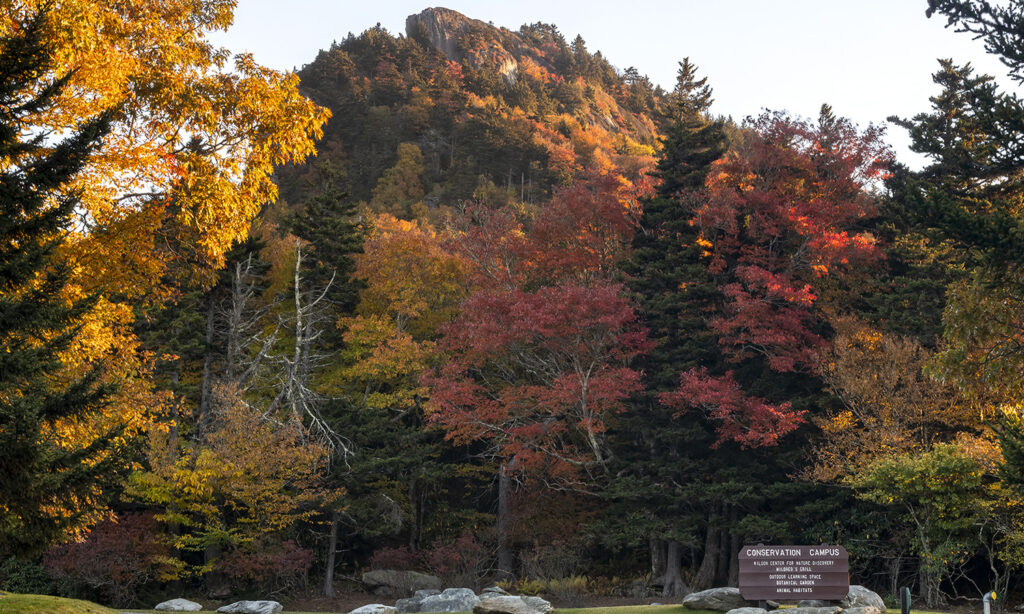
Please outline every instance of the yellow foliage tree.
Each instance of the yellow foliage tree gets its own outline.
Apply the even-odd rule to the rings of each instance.
[[[74,273],[65,291],[69,303],[84,295],[100,296],[74,343],[62,353],[68,381],[104,361],[104,379],[119,384],[119,391],[99,420],[68,421],[55,425],[50,437],[71,447],[83,445],[116,424],[126,427],[125,438],[168,426],[160,417],[170,398],[153,387],[150,368],[156,357],[143,354],[134,332],[134,306],[143,301],[157,303],[174,298],[174,280],[209,281],[228,248],[245,236],[260,208],[277,197],[271,174],[276,165],[308,157],[330,113],[299,95],[297,76],[262,68],[248,55],[235,56],[210,44],[207,33],[230,26],[235,0],[14,0],[0,4],[0,38],[22,30],[44,12],[43,37],[51,56],[51,69],[24,92],[40,91],[57,78],[69,79],[53,105],[19,126],[23,135],[57,136],[72,132],[81,122],[105,111],[113,114],[112,130],[76,179],[64,188],[80,196],[75,229],[62,243],[60,257]]]
[[[363,246],[363,253],[357,256],[354,276],[366,280],[366,286],[361,293],[359,311],[356,316],[342,319],[339,324],[345,331],[347,365],[341,374],[343,380],[364,394],[363,404],[372,408],[401,410],[414,406],[416,396],[425,397],[425,390],[418,384],[418,377],[428,367],[436,352],[431,340],[440,324],[451,319],[467,289],[467,268],[465,262],[444,250],[436,233],[423,222],[399,220],[387,213],[369,218],[369,230]]]

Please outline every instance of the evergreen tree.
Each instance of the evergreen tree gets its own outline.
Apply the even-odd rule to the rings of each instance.
[[[933,79],[943,90],[931,99],[932,108],[909,119],[891,118],[910,132],[913,150],[928,155],[931,164],[916,173],[902,173],[893,190],[894,200],[909,221],[936,247],[928,257],[944,262],[945,275],[936,281],[949,284],[945,298],[950,304],[943,314],[944,351],[940,355],[935,371],[946,380],[958,382],[965,391],[995,404],[1016,402],[1024,388],[1019,376],[1024,354],[1020,349],[1024,308],[1020,300],[1024,284],[1020,263],[1024,261],[1024,220],[1019,203],[1024,199],[1024,140],[1024,103],[1015,95],[1000,92],[991,77],[975,75],[970,65],[960,66],[944,59]]]
[[[706,516],[693,489],[681,487],[704,473],[694,452],[708,449],[714,438],[695,418],[676,419],[656,396],[677,386],[680,373],[692,367],[710,365],[720,360],[716,340],[705,320],[711,305],[720,300],[716,282],[701,261],[695,229],[688,223],[703,194],[704,180],[712,163],[726,151],[725,124],[720,120],[710,120],[707,114],[713,98],[705,79],[697,79],[697,67],[687,59],[680,63],[675,90],[668,97],[663,153],[655,172],[662,181],[657,196],[646,203],[634,243],[632,259],[623,266],[651,339],[658,343],[641,361],[647,392],[639,398],[634,411],[621,423],[619,457],[627,467],[608,494],[631,510],[643,509],[644,513],[626,512],[633,542],[650,540],[653,560],[667,563],[665,568],[651,571],[665,573],[664,594],[677,595],[684,591],[679,571],[682,544],[697,538],[690,528],[704,523]]]
[[[0,554],[29,555],[39,551],[79,525],[106,486],[118,477],[116,469],[124,463],[114,455],[114,434],[84,443],[57,439],[52,427],[61,420],[82,419],[101,409],[112,390],[99,383],[100,367],[80,379],[62,383],[60,354],[70,346],[95,300],[88,299],[69,302],[63,294],[72,272],[54,256],[63,234],[68,231],[78,200],[64,189],[96,148],[110,125],[107,116],[83,124],[76,133],[51,147],[41,136],[31,136],[33,117],[49,109],[66,82],[41,83],[49,63],[49,50],[41,43],[46,16],[40,12],[25,29],[0,42],[0,198],[0,451]]]

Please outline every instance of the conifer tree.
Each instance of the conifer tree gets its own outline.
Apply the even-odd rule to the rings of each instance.
[[[676,387],[680,372],[720,360],[716,341],[705,320],[709,308],[721,295],[700,256],[696,232],[689,222],[702,197],[704,181],[712,163],[726,151],[725,122],[707,117],[713,95],[705,77],[698,80],[697,67],[686,58],[680,65],[675,89],[668,97],[663,153],[655,172],[662,181],[656,197],[645,203],[639,231],[634,239],[632,259],[624,265],[644,323],[656,345],[641,362],[647,388],[634,413],[622,425],[628,440],[619,439],[624,448],[619,452],[629,469],[610,491],[611,497],[624,498],[633,509],[639,502],[648,513],[644,518],[630,517],[634,529],[645,525],[654,560],[665,561],[664,582],[665,595],[677,595],[685,592],[679,572],[680,544],[695,537],[683,526],[702,523],[704,514],[694,515],[694,492],[673,487],[692,480],[698,460],[692,457],[692,450],[706,449],[712,441],[705,429],[694,419],[679,420],[657,400],[657,394]]]
[[[84,418],[101,409],[112,390],[99,382],[100,366],[84,377],[68,381],[62,370],[61,353],[68,350],[94,300],[82,299],[69,302],[64,294],[71,271],[54,255],[62,237],[69,229],[78,200],[64,189],[96,148],[108,129],[109,117],[101,117],[81,125],[78,131],[55,145],[32,133],[33,118],[48,109],[66,82],[42,82],[51,55],[41,40],[46,16],[40,12],[23,31],[0,41],[0,196],[0,555],[32,555],[80,524],[123,463],[114,453],[114,433],[82,445],[58,437],[53,427],[61,421]]]

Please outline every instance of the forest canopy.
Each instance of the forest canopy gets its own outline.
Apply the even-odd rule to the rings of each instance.
[[[889,120],[928,161],[916,171],[897,160],[879,126],[857,126],[824,103],[815,118],[771,110],[741,121],[714,115],[714,90],[695,59],[681,58],[670,90],[541,22],[510,31],[439,7],[410,16],[404,36],[378,26],[335,42],[294,73],[274,71],[210,43],[234,18],[231,0],[15,0],[0,14],[0,590],[88,597],[123,608],[183,590],[222,597],[360,593],[367,570],[420,571],[450,587],[491,585],[569,605],[589,597],[668,598],[737,582],[741,544],[841,544],[850,554],[851,580],[892,598],[905,585],[930,608],[1014,589],[1024,566],[1024,388],[1024,182],[1024,102],[967,64],[941,59],[918,115]],[[1024,59],[1021,11],[981,0],[927,0],[928,15],[983,43],[1019,83]]]

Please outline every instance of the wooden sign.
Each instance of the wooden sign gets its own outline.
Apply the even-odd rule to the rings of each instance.
[[[802,600],[807,599],[830,600],[841,600],[847,596],[849,589],[849,571],[848,554],[842,546],[757,546],[743,546],[739,553],[739,586],[741,594],[746,600]]]

